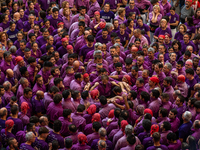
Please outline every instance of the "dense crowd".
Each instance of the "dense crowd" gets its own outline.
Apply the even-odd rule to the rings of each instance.
[[[8,150],[120,150],[200,150],[200,12],[200,2],[196,0],[159,0],[68,0],[7,0],[0,3],[0,148]]]

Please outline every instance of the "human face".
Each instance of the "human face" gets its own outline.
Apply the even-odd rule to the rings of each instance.
[[[137,41],[133,44],[135,44],[135,46],[139,48],[139,47],[141,43],[140,41]]]
[[[161,71],[160,70],[159,66],[157,65],[154,66],[154,71],[157,72]]]
[[[24,74],[24,77],[27,78],[29,77],[29,72],[27,70]]]
[[[43,85],[43,77],[41,77],[37,79],[37,83],[41,86]]]
[[[20,33],[17,34],[18,41],[21,41],[23,37],[24,36]]]
[[[170,10],[171,15],[174,15],[175,13],[175,11],[174,10]]]
[[[108,81],[107,79],[103,79],[102,81],[103,85],[105,85],[109,82]]]
[[[179,97],[177,97],[175,102],[178,107],[181,103]]]
[[[20,67],[25,66],[25,64],[24,60],[22,60],[18,63]]]
[[[71,64],[74,62],[74,58],[68,58],[68,63]]]
[[[154,8],[153,10],[155,14],[156,12],[156,15],[159,11],[158,8]]]
[[[16,150],[18,147],[18,143],[16,139],[14,139],[13,142],[13,146]]]
[[[97,71],[98,73],[102,67],[103,69],[103,65],[97,65],[96,69]]]
[[[171,48],[167,50],[169,51],[168,52],[169,54],[174,52],[174,50],[175,49]]]
[[[12,55],[10,54],[6,59],[7,62],[11,62],[12,60]]]
[[[162,54],[160,54],[158,60],[162,62],[164,61],[164,55]]]
[[[185,65],[186,70],[187,69],[192,68],[192,65],[187,63]]]
[[[6,15],[4,21],[7,22],[9,21],[9,19],[8,15]]]
[[[0,95],[4,95],[5,91],[4,87],[3,89],[2,87],[0,90]]]
[[[173,45],[173,48],[176,50],[178,50],[179,47],[177,43]]]
[[[118,20],[115,20],[114,23],[114,28],[118,28],[119,24]]]
[[[108,32],[109,31],[103,31],[102,34],[102,36],[104,39],[107,38]]]
[[[86,12],[86,9],[82,9],[80,12],[81,15],[84,16],[85,16]]]
[[[30,24],[33,24],[35,19],[35,17],[33,16],[29,16],[29,20]]]
[[[149,85],[149,86],[153,86],[154,85],[154,81],[153,83],[149,78],[149,83],[148,81]]]
[[[32,92],[31,91],[27,93],[29,94],[26,94],[26,96],[29,100],[32,96]]]
[[[102,50],[104,53],[107,49],[107,48],[106,44],[102,44],[104,45],[98,49]]]
[[[59,69],[55,69],[55,73],[53,74],[57,75],[60,75],[60,70]]]
[[[182,33],[186,32],[183,30],[185,30],[183,26],[180,26],[179,29],[180,33],[184,34]]]
[[[53,45],[54,39],[53,38],[49,38],[48,43],[50,44],[48,45]]]
[[[142,87],[142,83],[141,85],[137,79],[136,84],[136,86],[137,88]]]
[[[177,70],[179,70],[183,67],[179,64],[177,64],[176,67]]]
[[[10,26],[10,30],[13,31],[15,31],[16,25],[17,24],[12,24],[12,26]]]
[[[49,61],[53,63],[54,66],[56,62],[55,57],[51,57],[51,59]]]
[[[52,46],[49,50],[49,54],[52,54],[54,52],[54,48]]]
[[[143,64],[144,60],[140,57],[138,57],[137,61],[137,65],[140,66]]]
[[[109,4],[106,4],[104,7],[104,11],[107,12],[109,12],[110,8]]]
[[[174,113],[170,111],[168,116],[170,120],[171,119],[172,119],[176,117],[176,115],[174,115]]]
[[[119,74],[122,70],[122,67],[117,67],[116,70]]]
[[[38,49],[38,44],[36,43],[34,43],[32,47],[32,50],[35,51]]]
[[[58,11],[57,11],[52,14],[52,15],[54,19],[57,19],[58,17]]]
[[[170,57],[171,62],[172,61],[175,61],[176,59],[176,54],[174,53],[172,53]]]
[[[24,54],[25,58],[29,58],[31,55],[31,51],[27,52],[24,52]]]
[[[138,19],[137,22],[139,26],[143,26],[143,21],[140,19]]]
[[[21,14],[19,15],[23,17],[24,15],[24,10],[22,9],[20,9],[19,13]]]
[[[159,43],[163,43],[164,41],[163,37],[159,37],[158,40]]]
[[[20,49],[23,50],[27,47],[26,46],[25,43],[20,43]]]
[[[164,46],[160,45],[159,48],[159,53],[164,54],[165,50]]]
[[[137,72],[136,71],[132,69],[131,71],[133,76],[136,76],[137,74]]]
[[[164,28],[165,28],[167,24],[166,21],[162,21],[161,23],[161,27]]]
[[[116,39],[115,42],[116,43],[121,44],[120,41],[120,39]]]
[[[2,34],[1,40],[4,41],[8,40],[7,39],[5,34]]]
[[[129,83],[128,82],[128,81],[125,76],[124,78],[123,76],[122,81],[123,82]]]
[[[100,18],[100,16],[101,15],[98,14],[94,15],[94,18],[97,20],[101,19]]]
[[[153,59],[154,55],[154,53],[150,51],[149,53],[148,51],[148,57],[151,59]]]
[[[129,2],[130,7],[133,8],[135,6],[135,2],[132,0]]]
[[[113,61],[114,64],[119,62],[120,61],[119,57],[115,57],[114,56]]]
[[[50,22],[48,21],[45,22],[45,27],[48,28],[50,27]]]
[[[88,42],[88,46],[91,47],[92,47],[94,42]]]
[[[148,76],[147,72],[145,71],[142,72],[142,77],[145,78],[149,77]]]
[[[194,66],[198,66],[199,60],[200,59],[195,59],[197,58],[193,59],[193,64]]]
[[[55,60],[59,60],[59,53],[57,51],[54,56],[55,58]]]
[[[183,38],[184,42],[187,43],[189,42],[189,36],[188,35],[184,35]]]
[[[168,87],[169,86],[167,82],[168,81],[163,80],[163,85],[164,87]]]
[[[200,67],[197,67],[196,74],[199,75],[200,75]]]

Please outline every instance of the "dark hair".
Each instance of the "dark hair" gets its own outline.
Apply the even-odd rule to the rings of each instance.
[[[70,94],[71,93],[70,90],[64,90],[62,93],[62,95],[64,99],[68,98],[68,97]]]
[[[70,109],[64,109],[63,112],[63,117],[66,118],[72,113],[72,110]]]
[[[75,75],[75,79],[77,79],[81,78],[82,73],[81,75],[81,73],[76,73]]]
[[[32,130],[34,125],[36,124],[32,123],[28,123],[26,127],[26,129],[28,132]]]
[[[87,91],[83,91],[81,94],[82,99],[85,100],[86,100],[87,97],[89,97],[89,92]]]
[[[99,122],[94,122],[92,123],[92,127],[97,133],[98,131],[101,127],[101,123]]]
[[[56,94],[53,98],[53,100],[55,104],[59,104],[62,100],[62,95],[60,94]]]
[[[30,64],[36,62],[36,58],[34,57],[29,57],[28,60],[29,65]]]
[[[72,147],[73,143],[72,139],[70,138],[66,138],[65,141],[65,147],[68,149]]]
[[[171,141],[175,141],[177,138],[175,133],[171,132],[170,131],[167,135],[167,139],[170,141],[173,140]]]
[[[107,103],[107,98],[104,96],[102,94],[99,98],[99,100],[102,105],[106,105]]]
[[[28,92],[32,92],[32,89],[28,87],[24,88],[24,95],[30,93]]]
[[[59,132],[60,131],[62,126],[62,122],[59,120],[55,120],[53,124],[53,128],[55,132]]]
[[[78,97],[80,92],[78,91],[73,91],[72,93],[72,97],[73,99],[77,99],[77,97]]]
[[[185,55],[189,57],[191,57],[191,55],[190,51],[186,50],[188,51],[185,51],[184,55]]]
[[[180,67],[183,67],[183,63],[184,65],[183,60],[182,62],[181,60],[176,63],[182,66]]]
[[[160,112],[162,115],[162,117],[167,117],[168,113],[168,110],[162,107],[160,108]]]
[[[59,87],[53,86],[52,86],[49,91],[51,93],[56,93],[60,91],[58,88]]]
[[[129,112],[126,110],[124,110],[122,111],[120,116],[125,120],[127,120],[129,117]]]
[[[133,135],[128,135],[127,138],[127,140],[130,145],[134,145],[136,143],[136,139],[134,135],[132,134]]]
[[[12,105],[11,110],[11,114],[16,115],[17,114],[19,110],[17,105]]]
[[[144,91],[141,92],[141,97],[144,98],[144,101],[147,102],[150,100],[150,96],[149,93],[148,93]]]
[[[77,108],[77,112],[83,112],[85,109],[85,105],[79,104]]]
[[[34,123],[35,124],[39,122],[39,118],[36,116],[31,116],[29,120],[30,123]]]
[[[194,104],[194,107],[198,109],[200,108],[200,101],[196,101]]]
[[[77,131],[77,127],[73,124],[71,124],[68,126],[69,130],[70,131],[74,133]]]
[[[159,132],[154,132],[152,136],[155,142],[161,141],[160,140],[161,136]]]
[[[115,117],[118,118],[119,118],[121,113],[121,109],[119,108],[115,108],[114,113]]]
[[[193,19],[193,17],[189,16],[187,16],[187,22],[189,26],[194,26]]]
[[[40,127],[38,132],[39,134],[40,135],[44,133],[49,133],[49,130],[45,127]]]
[[[170,110],[173,114],[174,112],[174,115],[177,115],[178,112],[177,109],[174,108]]]
[[[166,131],[170,130],[171,129],[171,125],[168,121],[164,121],[163,123],[163,127],[165,130]]]
[[[64,80],[61,78],[55,78],[54,81],[54,85],[56,86],[62,81]]]
[[[178,44],[178,50],[181,50],[182,47],[180,41],[176,40],[175,39],[172,43],[172,47],[176,44]],[[174,49],[174,48],[173,47],[173,49]]]
[[[171,86],[172,82],[172,78],[170,77],[165,77],[164,80],[168,83],[166,84],[170,84]]]
[[[160,92],[158,90],[154,89],[152,90],[152,94],[156,99],[160,96]]]
[[[187,68],[189,69],[186,69],[185,73],[186,71],[186,75],[187,74],[193,75],[194,77],[194,70],[191,68]]]
[[[151,127],[152,124],[150,120],[146,119],[145,118],[142,122],[142,125],[143,127],[147,132],[150,131]]]

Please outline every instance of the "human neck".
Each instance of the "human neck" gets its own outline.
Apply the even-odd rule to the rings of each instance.
[[[154,146],[160,146],[160,142],[158,141],[159,142],[154,142]]]
[[[6,120],[6,115],[0,118],[3,120]]]

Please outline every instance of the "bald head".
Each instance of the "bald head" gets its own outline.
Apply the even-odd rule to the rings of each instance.
[[[197,91],[199,91],[200,89],[200,83],[196,83],[194,86],[194,90]]]
[[[6,76],[9,78],[13,78],[14,77],[14,73],[12,69],[7,69],[6,72]]]
[[[80,66],[80,62],[76,60],[76,61],[73,62],[73,66],[74,68],[78,68]]]
[[[3,106],[0,110],[0,115],[1,119],[2,117],[7,116],[7,109],[4,107]]]
[[[39,89],[36,93],[37,98],[39,99],[43,99],[44,97],[44,92],[40,90]]]
[[[3,84],[3,86],[6,92],[7,91],[11,89],[11,83],[9,81],[5,81]]]
[[[17,21],[20,19],[20,14],[21,13],[18,12],[14,13],[13,18],[16,22]]]

